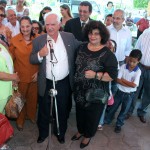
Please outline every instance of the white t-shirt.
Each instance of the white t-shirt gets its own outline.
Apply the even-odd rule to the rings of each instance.
[[[119,89],[120,90],[127,93],[134,92],[136,91],[138,86],[139,86],[140,77],[141,75],[141,71],[139,67],[137,66],[131,71],[129,70],[129,66],[128,64],[124,64],[120,67],[118,75],[118,79],[121,79],[122,78],[130,82],[132,82],[137,85],[136,86],[135,88],[129,87],[124,86],[120,84],[117,84],[117,85]]]

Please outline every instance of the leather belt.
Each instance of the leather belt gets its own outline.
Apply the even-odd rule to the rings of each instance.
[[[150,66],[146,66],[142,64],[140,65],[146,70],[150,70]]]
[[[69,78],[69,75],[67,76],[63,79],[61,80],[55,81],[55,84],[57,84],[61,82],[62,82],[68,78]],[[53,81],[49,79],[47,79],[47,81],[53,83]]]

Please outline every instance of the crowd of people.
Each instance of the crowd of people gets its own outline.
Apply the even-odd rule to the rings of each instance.
[[[121,106],[114,131],[119,134],[125,122],[133,113],[139,94],[142,102],[137,110],[138,117],[142,123],[146,123],[146,111],[150,103],[150,94],[149,90],[150,86],[150,61],[149,56],[150,52],[149,48],[150,38],[149,22],[144,18],[137,22],[138,30],[138,39],[134,49],[132,51],[132,37],[130,29],[122,25],[125,20],[125,12],[120,9],[114,9],[112,1],[107,3],[106,13],[104,23],[91,19],[90,16],[92,12],[92,6],[90,2],[86,1],[81,2],[78,9],[79,13],[79,17],[75,18],[71,15],[71,11],[68,5],[64,4],[60,6],[60,12],[62,16],[61,19],[58,14],[53,12],[51,8],[46,5],[39,14],[39,21],[30,19],[30,11],[26,6],[26,0],[17,0],[16,9],[10,7],[5,9],[7,2],[3,0],[0,3],[0,113],[5,114],[5,106],[8,100],[9,96],[13,94],[13,87],[17,85],[18,89],[26,101],[24,106],[16,121],[16,126],[19,131],[23,131],[25,120],[29,119],[32,123],[36,123],[36,114],[38,110],[37,122],[39,133],[36,143],[42,143],[49,135],[49,123],[51,119],[50,111],[55,119],[57,114],[51,108],[52,102],[49,92],[50,88],[58,90],[55,96],[57,103],[58,115],[58,121],[54,119],[54,127],[53,131],[58,140],[61,144],[65,143],[65,136],[67,129],[67,122],[72,106],[72,96],[75,101],[76,113],[77,131],[70,140],[75,141],[83,137],[79,148],[83,148],[89,145],[91,139],[95,134],[97,130],[103,130],[103,124],[111,124],[117,110]],[[104,91],[110,96],[105,104],[102,100],[97,103],[87,102],[86,94],[89,89],[99,89],[104,87]],[[130,15],[126,21],[127,26],[131,26],[133,22]],[[113,99],[112,105],[108,105],[108,101]],[[59,121],[59,132],[57,127]],[[1,150],[4,145],[0,145]]]

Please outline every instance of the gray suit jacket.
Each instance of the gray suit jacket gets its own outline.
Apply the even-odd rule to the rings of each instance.
[[[39,64],[38,81],[38,93],[40,96],[44,96],[45,91],[46,87],[46,57],[43,57],[43,59],[41,63],[39,62],[37,54],[41,49],[42,48],[43,48],[47,41],[47,34],[45,34],[38,37],[33,40],[33,49],[30,56],[30,60],[31,64]],[[82,42],[79,41],[75,39],[74,35],[72,33],[60,32],[60,34],[63,40],[67,53],[68,57],[69,69],[69,76],[71,88],[73,88],[74,68],[75,51],[77,48]]]

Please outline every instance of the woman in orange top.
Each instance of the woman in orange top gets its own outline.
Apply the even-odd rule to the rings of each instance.
[[[21,33],[17,35],[11,39],[10,50],[11,53],[13,58],[15,71],[19,73],[18,74],[20,79],[20,81],[18,85],[19,90],[26,100],[26,103],[19,116],[17,120],[17,127],[19,131],[22,131],[23,130],[23,126],[26,118],[30,119],[34,124],[35,120],[37,105],[37,75],[38,67],[39,66],[30,64],[29,59],[32,48],[32,40],[36,37],[34,33],[33,35],[32,28],[32,24],[31,19],[27,16],[25,16],[20,19],[20,27]]]

